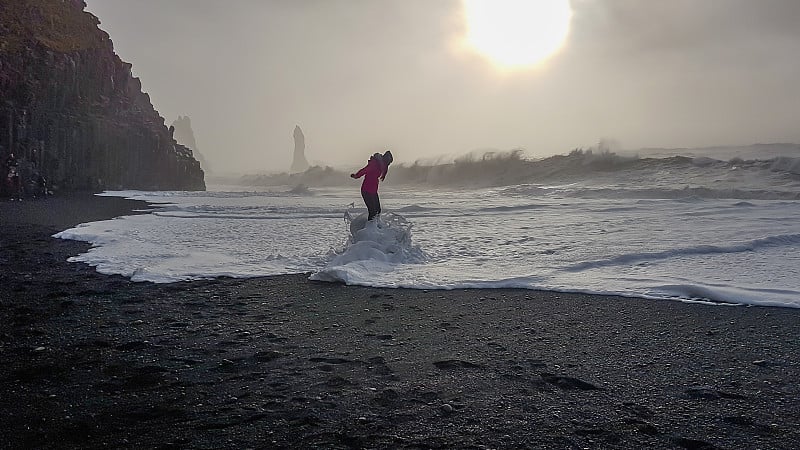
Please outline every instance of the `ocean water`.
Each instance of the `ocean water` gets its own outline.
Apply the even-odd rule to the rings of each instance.
[[[380,192],[384,211],[379,221],[365,223],[357,181],[347,180],[336,186],[211,186],[207,192],[107,192],[103,194],[144,200],[160,204],[150,213],[79,225],[55,236],[93,243],[92,249],[71,259],[95,266],[99,272],[159,283],[224,276],[243,277],[310,272],[310,279],[367,286],[436,289],[507,287],[623,295],[635,297],[740,304],[800,307],[800,154],[725,161],[709,156],[622,157],[612,154],[578,154],[530,162],[513,158],[468,161],[468,165],[393,168]]]

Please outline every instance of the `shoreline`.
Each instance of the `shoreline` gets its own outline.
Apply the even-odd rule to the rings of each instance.
[[[227,278],[166,284],[135,283],[123,277],[98,274],[91,266],[65,261],[91,245],[49,237],[79,223],[108,219],[151,207],[142,201],[77,194],[34,201],[0,203],[0,325],[0,381],[2,448],[150,448],[456,447],[517,448],[796,448],[800,443],[800,415],[799,310],[784,307],[734,306],[517,289],[420,290],[359,287],[308,281],[304,274],[238,279]]]

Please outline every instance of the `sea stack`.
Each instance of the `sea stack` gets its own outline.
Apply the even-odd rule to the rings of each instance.
[[[205,173],[210,173],[210,168],[207,162],[199,150],[189,116],[179,116],[172,124],[172,128],[174,128],[174,132],[173,136],[176,141],[192,150],[193,155],[199,162],[200,166]]]
[[[304,153],[305,149],[305,144],[304,135],[298,124],[294,130],[294,147],[293,160],[290,171],[292,173],[297,173],[305,171],[310,167]]]

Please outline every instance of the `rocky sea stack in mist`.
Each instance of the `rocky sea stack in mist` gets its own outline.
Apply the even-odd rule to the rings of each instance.
[[[305,138],[301,128],[297,125],[293,131],[294,145],[293,160],[290,171],[292,173],[297,173],[304,172],[309,168],[309,164],[305,156]]]
[[[208,163],[199,150],[189,116],[180,116],[172,123],[171,128],[173,130],[173,136],[178,143],[187,147],[192,151],[193,155],[198,161],[201,167],[205,173],[210,173],[211,171]]]
[[[87,6],[82,0],[4,0],[0,13],[0,157],[4,160],[13,153],[20,164],[20,169],[44,175],[55,190],[141,189],[146,190],[205,190],[204,173],[190,149],[177,143],[162,118],[152,105],[149,95],[142,92],[140,80],[133,76],[131,64],[123,62],[115,53],[109,35],[100,29],[98,18],[83,9]]]

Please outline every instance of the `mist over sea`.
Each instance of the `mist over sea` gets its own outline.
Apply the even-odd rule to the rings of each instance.
[[[380,193],[384,211],[380,222],[361,229],[351,223],[364,210],[358,184],[342,171],[314,167],[304,174],[249,176],[235,186],[209,186],[208,192],[108,192],[104,194],[145,200],[161,204],[152,213],[81,225],[56,236],[91,242],[95,247],[72,260],[88,262],[101,272],[161,283],[222,276],[243,277],[310,272],[312,279],[370,286],[436,289],[508,287],[613,294],[646,298],[800,307],[800,147],[791,145],[696,151],[653,150],[637,155],[579,151],[532,162],[514,152],[465,158],[446,164],[393,165]]]

